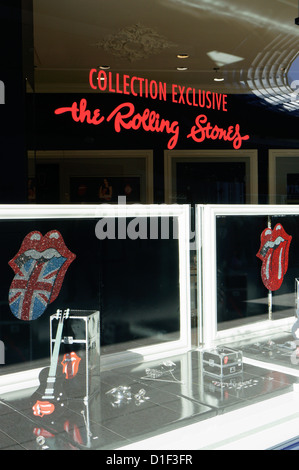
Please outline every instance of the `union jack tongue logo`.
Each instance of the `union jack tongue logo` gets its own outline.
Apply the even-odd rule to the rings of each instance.
[[[9,290],[9,303],[12,313],[19,319],[26,321],[34,320],[40,317],[44,312],[49,304],[53,302],[59,294],[67,269],[76,256],[68,250],[60,233],[56,230],[52,230],[43,237],[41,233],[37,231],[33,231],[26,236],[23,241],[20,249],[13,259],[8,263],[13,270],[15,274]]]

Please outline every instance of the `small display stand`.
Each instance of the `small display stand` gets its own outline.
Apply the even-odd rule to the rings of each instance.
[[[69,310],[68,316],[64,321],[62,330],[59,360],[65,380],[64,382],[67,389],[67,394],[68,398],[79,398],[87,400],[98,390],[99,383],[100,363],[100,318],[99,311]],[[51,359],[52,359],[58,325],[57,314],[50,316]]]

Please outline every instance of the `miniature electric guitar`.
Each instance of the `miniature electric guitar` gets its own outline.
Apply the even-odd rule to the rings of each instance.
[[[35,416],[43,417],[52,414],[56,410],[57,406],[63,406],[63,402],[61,400],[62,394],[55,393],[55,388],[57,376],[57,370],[58,360],[61,343],[64,320],[68,318],[69,314],[69,308],[62,313],[62,311],[58,309],[56,314],[59,321],[57,329],[53,352],[49,371],[44,392],[42,395],[42,400],[37,400],[32,409]],[[56,405],[53,402],[55,399]]]

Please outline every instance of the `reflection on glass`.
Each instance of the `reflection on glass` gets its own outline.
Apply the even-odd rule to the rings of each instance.
[[[246,173],[246,164],[243,162],[218,162],[178,162],[176,167],[177,181],[177,201],[192,204],[240,204],[246,202],[246,187],[245,183]]]

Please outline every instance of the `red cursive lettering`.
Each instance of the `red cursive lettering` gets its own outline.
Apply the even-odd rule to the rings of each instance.
[[[177,144],[180,130],[178,121],[171,121],[161,118],[158,113],[147,108],[141,113],[136,113],[134,104],[127,102],[119,105],[111,112],[107,118],[107,122],[114,120],[114,130],[119,133],[122,129],[133,130],[137,130],[142,129],[147,132],[155,132],[159,133],[164,132],[171,135],[167,145],[167,149],[173,149]],[[186,138],[191,138],[197,143],[202,142],[207,139],[216,140],[221,140],[232,142],[234,149],[239,149],[244,141],[249,140],[249,135],[241,135],[240,130],[240,124],[230,126],[226,129],[211,124],[206,115],[201,114],[196,117],[194,124]],[[105,116],[101,116],[100,109],[96,109],[93,111],[87,110],[87,103],[86,99],[81,99],[80,103],[74,102],[70,107],[62,107],[55,110],[56,115],[67,113],[71,113],[72,119],[78,123],[86,123],[95,125],[99,125],[105,120]],[[178,102],[184,101],[185,97],[188,104],[192,103],[189,99],[190,86],[185,93],[185,87],[179,87],[180,96]],[[220,106],[220,100],[216,95],[217,105]],[[95,70],[92,70],[90,77],[92,84],[92,76]],[[124,94],[128,93],[127,86]]]
[[[177,144],[179,133],[179,125],[177,121],[171,122],[165,119],[161,119],[159,114],[146,108],[142,114],[138,113],[135,114],[135,106],[129,102],[125,103],[121,104],[114,109],[107,118],[108,122],[114,118],[114,127],[116,132],[120,132],[123,129],[130,129],[137,130],[141,128],[146,131],[155,132],[165,132],[168,134],[173,134],[168,143],[168,149],[173,149]]]
[[[210,122],[208,122],[206,115],[201,114],[196,117],[195,122],[195,126],[192,127],[190,132],[187,136],[187,138],[192,138],[196,142],[202,142],[206,139],[216,140],[217,139],[227,141],[232,141],[234,149],[238,149],[242,146],[242,142],[249,139],[249,135],[241,136],[240,131],[240,127],[239,123],[234,126],[229,126],[227,130],[221,128],[216,125],[212,126]],[[206,124],[205,126],[202,124]]]
[[[81,99],[79,106],[79,108],[76,102],[74,102],[71,107],[64,107],[56,109],[55,112],[56,115],[62,114],[67,112],[71,112],[72,117],[75,122],[79,122],[83,123],[85,120],[89,124],[99,125],[103,122],[105,118],[100,116],[100,110],[98,109],[94,110],[93,115],[90,110],[86,109],[87,107],[87,103],[86,99]]]

